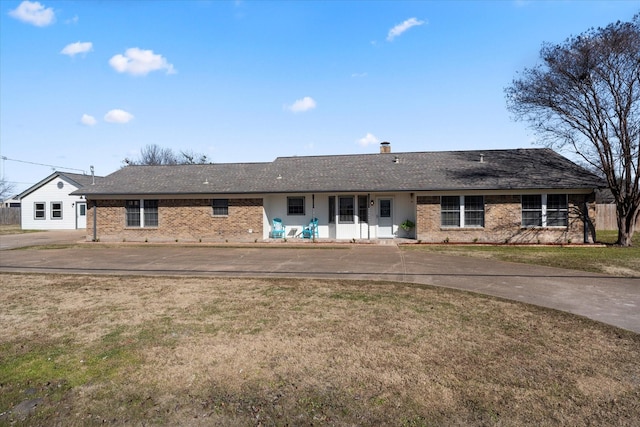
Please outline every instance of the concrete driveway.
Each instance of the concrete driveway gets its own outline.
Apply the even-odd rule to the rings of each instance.
[[[321,244],[294,245],[278,243],[262,245],[170,245],[118,244],[86,243],[62,249],[41,249],[1,250],[0,255],[0,271],[95,274],[175,275],[255,277],[303,277],[399,281],[460,289],[562,310],[640,333],[640,278],[620,278],[577,271],[462,257],[439,255],[401,248],[396,245],[347,244],[328,247]],[[64,242],[63,234],[53,234],[46,238],[34,235],[35,244]],[[18,242],[5,242],[6,236],[0,236],[0,248],[20,247]],[[84,234],[69,233],[66,242],[82,241]]]

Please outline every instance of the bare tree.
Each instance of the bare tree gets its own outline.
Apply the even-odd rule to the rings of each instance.
[[[125,158],[123,162],[126,165],[166,165],[189,164],[206,164],[208,159],[206,155],[195,153],[191,150],[187,151],[182,151],[177,155],[169,148],[163,148],[156,144],[150,144],[141,149],[139,159],[133,159]]]
[[[0,178],[0,200],[3,200],[9,196],[11,196],[15,188],[15,185],[5,180],[5,178]]]
[[[597,171],[606,181],[616,203],[619,245],[630,246],[636,222],[640,212],[640,159],[639,155],[640,135],[640,13],[629,22],[615,22],[604,28],[591,29],[558,45],[544,44],[539,54],[543,63],[533,68],[526,68],[506,91],[507,106],[517,120],[527,121],[547,146],[573,150],[591,168]]]

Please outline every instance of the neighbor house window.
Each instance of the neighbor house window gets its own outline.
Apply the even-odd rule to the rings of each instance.
[[[229,203],[228,199],[213,199],[212,203],[213,213],[214,216],[228,216],[228,211]]]
[[[328,205],[329,213],[328,211],[329,217],[328,215],[329,221],[327,222],[331,223],[335,223],[336,207],[336,197],[334,196],[330,196],[328,201]]]
[[[355,206],[354,205],[354,196],[340,196],[339,199],[339,204],[338,208],[339,210],[338,214],[340,223],[353,223],[354,221]]]
[[[362,223],[368,223],[368,197],[363,195],[359,195],[361,196],[358,196],[358,212],[359,222]]]
[[[158,227],[158,200],[127,200],[125,203],[125,211],[126,227]]]
[[[568,209],[567,196],[564,194],[559,194],[549,195],[544,194],[540,195],[522,195],[522,227],[566,227],[568,224]]]
[[[51,202],[51,219],[63,219],[62,202]]]
[[[287,197],[287,215],[305,215],[305,197]]]
[[[441,227],[466,227],[470,228],[477,227],[484,227],[484,200],[483,196],[441,196]]]
[[[46,204],[43,202],[35,202],[34,205],[34,218],[37,220],[42,220],[46,219],[45,208]]]

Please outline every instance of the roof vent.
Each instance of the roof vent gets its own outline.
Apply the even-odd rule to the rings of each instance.
[[[482,163],[484,163],[484,154],[480,154],[480,158],[479,162]]]
[[[393,162],[395,163],[399,163],[399,158],[398,156],[394,156]]]
[[[380,153],[390,153],[391,151],[391,149],[390,142],[380,142]]]

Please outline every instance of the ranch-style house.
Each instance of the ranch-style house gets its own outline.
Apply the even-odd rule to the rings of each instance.
[[[87,204],[87,239],[100,241],[195,242],[249,242],[306,238],[310,240],[361,241],[400,238],[412,239],[422,242],[573,243],[593,242],[595,231],[595,190],[605,185],[598,177],[550,149],[513,149],[474,151],[406,152],[392,153],[389,142],[383,142],[376,154],[279,157],[272,162],[159,166],[126,166],[91,185],[87,185],[72,193],[85,197]],[[273,230],[276,223],[284,225],[284,231]]]

